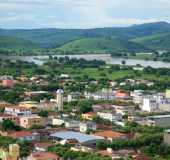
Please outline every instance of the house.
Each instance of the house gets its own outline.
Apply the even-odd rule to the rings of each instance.
[[[130,93],[122,90],[117,90],[115,94],[116,99],[117,98],[124,99],[128,99],[130,97]]]
[[[134,111],[134,107],[130,106],[119,106],[115,105],[114,108],[115,108],[115,112],[118,114],[125,115],[129,113],[132,113]]]
[[[127,139],[128,137],[128,135],[124,133],[119,132],[110,130],[105,131],[97,132],[96,131],[95,135],[98,136],[105,138],[107,140],[111,141],[112,143],[113,140],[120,139]]]
[[[97,128],[96,123],[92,122],[83,122],[85,123],[80,123],[79,128],[80,132],[83,132],[84,133],[88,131],[89,130],[95,131]]]
[[[32,115],[28,116],[20,117],[20,126],[24,128],[30,128],[34,126],[45,126],[46,124],[46,119],[42,117],[34,115]]]
[[[49,152],[42,152],[38,151],[40,152],[35,152],[30,155],[27,159],[28,160],[60,160],[60,157],[56,154]]]
[[[142,104],[144,95],[144,91],[142,90],[133,90],[135,91],[131,92],[131,96],[133,100],[134,103],[138,104]]]
[[[15,81],[12,79],[6,79],[2,80],[2,86],[6,88],[11,88],[15,85]]]
[[[98,116],[103,119],[108,120],[111,122],[120,121],[122,120],[122,116],[123,115],[112,112],[108,111],[105,111],[101,112],[97,112],[97,116]]]
[[[64,124],[65,124],[65,119],[61,118],[56,118],[52,117],[50,121],[51,121],[51,125],[56,126],[60,126]]]
[[[95,116],[96,118],[96,113],[94,112],[90,112],[82,114],[82,118],[85,120],[89,120],[92,121]]]
[[[40,135],[37,133],[33,133],[29,131],[18,131],[14,132],[8,133],[8,136],[13,138],[18,139],[22,141],[35,141],[40,139]]]
[[[6,107],[5,108],[4,114],[5,113],[10,115],[19,116],[30,116],[32,113],[30,109],[24,107],[18,106],[8,106]]]
[[[81,122],[77,121],[68,119],[68,120],[65,121],[65,127],[68,128],[79,128],[79,123]]]
[[[95,147],[97,142],[100,141],[104,141],[105,139],[103,137],[94,135],[88,135],[83,133],[71,131],[60,131],[56,132],[50,135],[50,138],[54,140],[52,141],[59,142],[63,140],[76,139],[80,144],[84,146],[88,146]]]
[[[45,143],[42,142],[40,143],[36,143],[35,142],[34,147],[36,151],[40,151],[44,152],[48,150],[49,147],[53,146],[53,144],[48,142],[43,142]]]
[[[159,110],[159,104],[156,99],[151,96],[149,97],[147,97],[143,98],[143,103],[141,107],[142,112],[143,111],[150,112],[154,112]]]
[[[0,122],[3,122],[5,120],[9,120],[15,123],[15,124],[19,124],[19,117],[7,114],[1,113],[0,114]]]

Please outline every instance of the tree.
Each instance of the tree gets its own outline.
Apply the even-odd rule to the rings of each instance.
[[[48,111],[43,111],[43,110],[39,112],[38,115],[42,117],[48,117]]]
[[[92,111],[93,111],[92,104],[92,102],[91,101],[83,100],[82,102],[81,100],[78,104],[80,112],[81,113],[86,113]]]
[[[126,61],[124,60],[122,60],[122,65],[125,65],[126,63]]]
[[[7,131],[10,130],[18,130],[16,131],[20,130],[20,127],[16,125],[15,124],[15,123],[10,120],[5,120],[2,122],[2,126],[3,130]]]

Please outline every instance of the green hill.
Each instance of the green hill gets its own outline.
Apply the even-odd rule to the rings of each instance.
[[[20,38],[13,37],[7,36],[0,36],[0,48],[15,49],[22,48],[26,48],[28,49],[31,48],[29,49],[36,48],[38,47],[33,43],[31,41]]]
[[[149,48],[159,50],[170,50],[170,31],[169,33],[165,33],[157,34],[151,36],[147,36],[139,38],[138,38],[131,40],[136,43],[141,44]]]
[[[118,53],[137,52],[141,52],[150,51],[147,48],[139,44],[135,44],[137,43],[127,41],[127,40],[115,38],[86,38],[78,40],[77,40],[67,43],[59,48],[54,49],[57,51],[62,51],[65,53],[70,53],[74,54],[79,53],[110,53],[114,54]]]
[[[127,39],[132,39],[140,37],[154,35],[159,33],[163,33],[170,32],[170,24],[165,22],[157,22],[155,23],[151,23],[139,25],[136,25],[128,27],[112,27],[108,28],[108,27],[104,28],[84,29],[59,29],[55,28],[43,29],[9,29],[11,30],[5,29],[0,29],[0,36],[8,36],[20,38],[31,41],[33,43],[44,48],[55,48],[60,46],[71,41],[84,38],[89,38],[110,37],[115,37]]]

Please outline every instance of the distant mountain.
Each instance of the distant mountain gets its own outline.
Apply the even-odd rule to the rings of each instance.
[[[162,50],[170,50],[170,32],[166,32],[166,33],[157,34],[150,36],[146,36],[138,38],[132,40],[132,42],[137,42],[135,43],[141,44],[151,49]]]
[[[151,23],[139,25],[133,25],[135,26],[121,28],[121,27],[115,28],[117,27],[111,28],[107,28],[87,29],[33,29],[27,30],[19,29],[9,30],[1,29],[0,32],[0,36],[11,36],[21,38],[32,41],[32,42],[37,44],[41,46],[42,47],[47,47],[51,48],[52,47],[56,47],[64,44],[70,41],[82,38],[95,37],[116,37],[114,36],[121,38],[121,37],[130,39],[139,37],[153,35],[153,34],[165,32],[170,31],[170,24],[165,22],[159,22],[155,23]]]
[[[31,48],[29,49],[33,48],[37,48],[37,46],[33,43],[31,41],[20,38],[18,38],[7,36],[0,36],[0,48],[16,49],[19,48],[27,48],[27,49]]]
[[[63,52],[76,53],[111,53],[111,54],[136,52],[144,52],[151,51],[142,45],[132,42],[130,42],[124,39],[116,38],[83,38],[85,39],[76,40],[69,43],[67,43],[59,48],[59,50],[62,50]]]
[[[157,22],[155,23],[151,23],[139,25],[134,25],[130,27],[119,27],[107,28],[85,29],[56,29],[52,28],[46,29],[13,29],[9,30],[5,29],[0,29],[0,37],[4,36],[7,37],[12,37],[18,39],[23,39],[23,41],[27,41],[32,44],[44,49],[48,48],[50,50],[55,50],[55,48],[61,48],[64,50],[78,50],[75,46],[77,45],[80,46],[79,49],[83,49],[82,52],[90,50],[98,51],[111,52],[115,49],[114,53],[120,50],[123,51],[131,51],[135,50],[140,51],[141,49],[148,50],[145,48],[158,49],[162,49],[167,48],[168,44],[167,39],[168,35],[166,36],[167,33],[170,33],[170,24],[165,22]],[[152,44],[148,41],[140,40],[140,38],[155,37],[159,40],[161,37],[161,42],[164,41],[163,43],[154,43]],[[93,50],[93,45],[89,45],[86,41],[90,38],[91,43],[95,44]],[[97,45],[97,43],[103,44],[105,49],[101,49],[101,45]],[[118,46],[116,47],[116,43],[115,39],[118,39]],[[0,44],[3,48],[4,43],[1,40]],[[108,38],[112,39],[112,43]],[[108,45],[105,44],[107,40]],[[121,46],[119,42],[123,43]],[[160,37],[157,35],[162,35]],[[95,39],[91,39],[92,38],[97,38]],[[113,46],[111,45],[113,42]],[[68,47],[72,47],[70,48],[68,49]],[[87,50],[87,46],[89,49]],[[131,42],[129,41],[134,40]],[[15,46],[14,40],[14,46]],[[130,45],[130,47],[127,46]]]

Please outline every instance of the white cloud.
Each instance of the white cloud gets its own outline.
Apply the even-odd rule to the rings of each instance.
[[[125,26],[134,24],[138,24],[165,20],[170,21],[170,16],[169,18],[170,10],[170,0],[0,0],[0,21],[1,27],[12,28],[23,28],[28,27],[35,28],[43,27],[47,27],[78,28],[88,28],[97,27]]]

